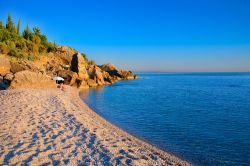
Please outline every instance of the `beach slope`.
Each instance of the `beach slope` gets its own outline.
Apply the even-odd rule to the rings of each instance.
[[[183,161],[144,142],[132,136],[106,121],[94,112],[79,98],[79,94],[76,89],[66,86],[64,91],[57,89],[20,89],[0,91],[0,165],[5,164],[24,164],[39,165],[43,164],[54,165],[142,165],[189,165],[187,162]]]

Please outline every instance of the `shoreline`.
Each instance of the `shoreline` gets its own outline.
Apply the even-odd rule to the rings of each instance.
[[[80,98],[78,89],[66,86],[65,91],[61,91],[57,89],[45,90],[23,89],[0,91],[0,103],[4,109],[0,113],[1,126],[0,145],[0,163],[5,164],[19,164],[23,163],[30,164],[42,164],[47,163],[54,164],[56,163],[65,165],[77,164],[120,165],[192,165],[187,162],[144,141],[130,134],[111,123],[102,117],[94,111]],[[29,151],[23,154],[24,151]],[[16,102],[19,104],[14,104]]]
[[[121,135],[125,135],[130,138],[134,141],[143,146],[146,146],[153,150],[161,152],[159,154],[164,156],[164,155],[168,158],[172,160],[179,160],[185,164],[188,163],[190,166],[191,164],[177,156],[166,151],[156,145],[153,144],[144,139],[137,136],[133,134],[132,134],[125,130],[121,128],[110,122],[104,118],[96,112],[95,113],[94,109],[89,106],[86,102],[82,100],[83,104],[85,105],[89,112],[90,111],[93,115],[94,113],[95,118],[98,119],[104,123],[106,123],[106,124],[109,128],[113,128],[115,130],[119,131],[118,133]]]
[[[95,114],[96,114],[96,117],[102,119],[102,121],[103,121],[109,125],[110,125],[120,131],[120,132],[125,134],[133,138],[134,139],[135,139],[142,143],[147,144],[147,146],[148,146],[155,149],[159,150],[164,153],[166,153],[171,156],[173,156],[173,157],[188,163],[189,165],[193,165],[188,162],[188,161],[184,159],[180,156],[174,154],[165,150],[157,145],[152,143],[149,143],[151,142],[134,134],[124,129],[123,129],[115,124],[114,124],[111,122],[107,120],[101,115],[95,111],[94,112],[94,108],[90,108],[92,107],[88,105],[84,100],[84,99],[81,98],[79,94],[79,96],[84,105],[86,105],[86,106],[89,110]],[[78,92],[81,93],[85,93],[82,91]],[[88,90],[90,90],[89,88]]]

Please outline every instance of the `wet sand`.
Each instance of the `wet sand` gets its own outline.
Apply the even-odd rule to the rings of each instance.
[[[190,165],[190,164],[172,155],[146,143],[134,137],[108,122],[93,111],[80,99],[78,90],[70,87],[66,86],[64,91],[57,89],[49,89],[45,90],[39,89],[21,89],[0,91],[0,165],[4,164],[17,165],[23,164],[38,165],[131,165]]]

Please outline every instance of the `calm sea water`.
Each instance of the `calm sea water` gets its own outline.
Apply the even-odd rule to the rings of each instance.
[[[127,81],[121,81],[111,86],[90,90],[81,96],[96,112],[111,122],[132,134],[147,141],[196,165],[250,165],[250,73],[217,73],[195,74],[140,74],[141,78],[137,80]]]

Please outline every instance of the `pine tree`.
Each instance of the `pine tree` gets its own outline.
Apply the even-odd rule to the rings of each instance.
[[[55,50],[56,47],[56,43],[55,40],[53,44]]]
[[[27,25],[22,34],[23,38],[28,39],[26,40],[31,40],[32,38],[32,33],[28,26],[29,25]]]
[[[38,36],[42,35],[41,34],[40,28],[38,27],[34,27],[33,30],[34,34]]]
[[[3,29],[4,27],[2,21],[0,21],[0,29]]]
[[[10,32],[14,33],[16,31],[15,26],[10,15],[8,15],[6,26],[6,29]]]
[[[17,29],[17,33],[19,36],[20,32],[20,18],[18,21]]]

